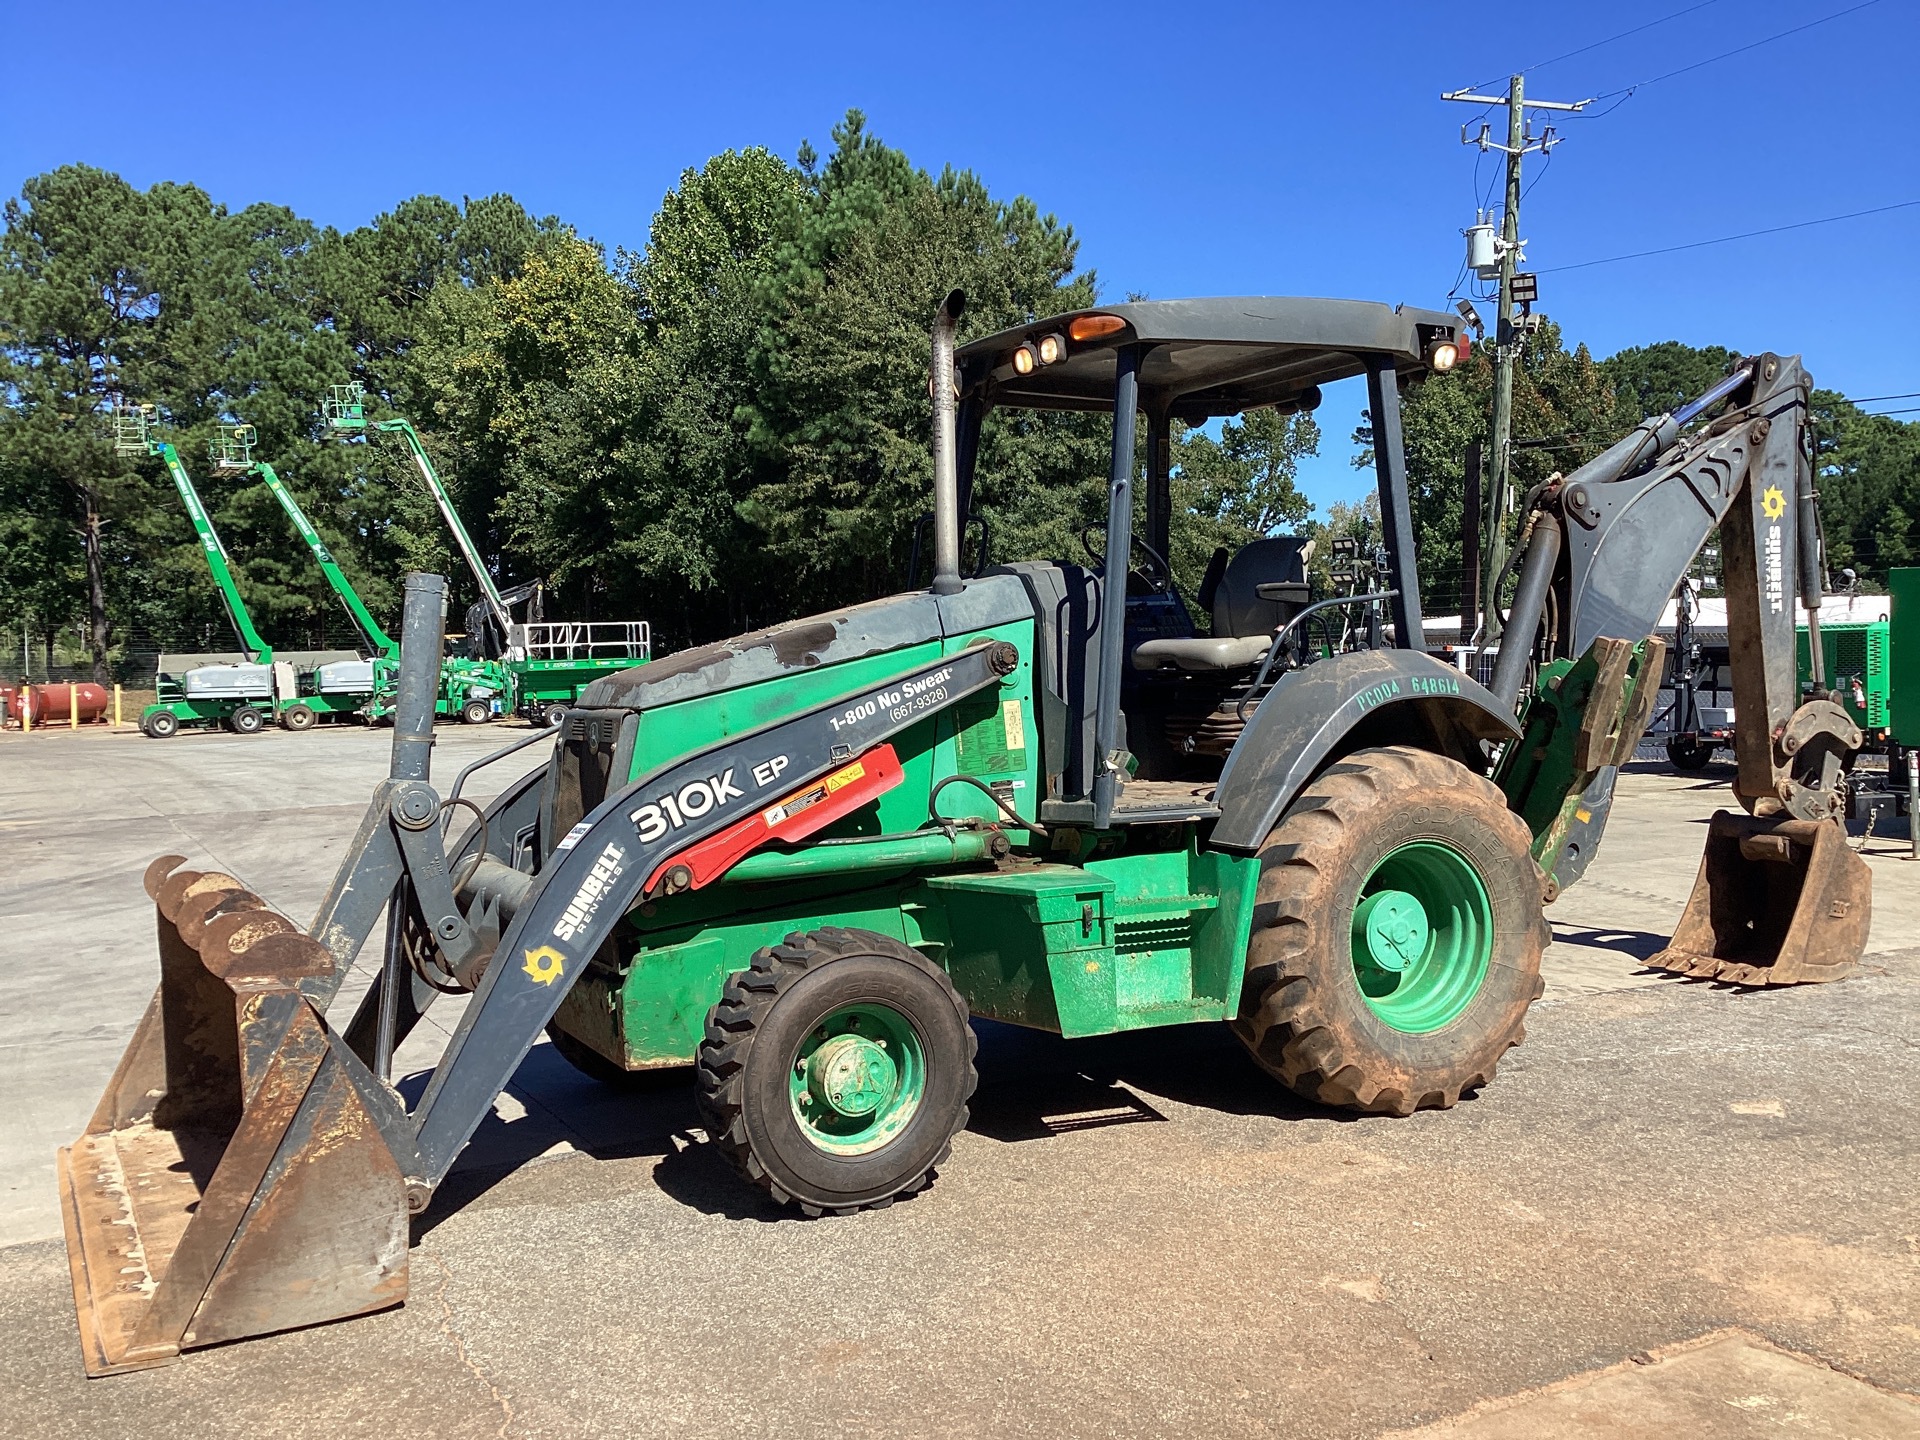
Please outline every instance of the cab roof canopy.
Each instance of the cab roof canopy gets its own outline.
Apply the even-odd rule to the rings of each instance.
[[[1443,312],[1364,301],[1281,297],[1229,297],[1122,303],[1063,314],[973,341],[956,353],[967,397],[994,406],[1105,411],[1113,405],[1116,351],[1134,344],[1148,346],[1138,373],[1142,410],[1162,410],[1188,424],[1271,405],[1287,410],[1314,408],[1319,386],[1366,373],[1366,355],[1389,356],[1402,379],[1426,372],[1428,346],[1439,339],[1458,340],[1459,318]],[[1066,358],[1021,376],[1014,368],[1014,352],[1023,344],[1053,334],[1067,337]],[[1075,321],[1117,316],[1122,325],[1094,338],[1074,340]]]

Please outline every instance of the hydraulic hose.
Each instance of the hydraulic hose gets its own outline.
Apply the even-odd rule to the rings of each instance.
[[[1049,838],[1051,831],[1038,821],[1023,818],[998,794],[987,784],[971,776],[955,774],[944,778],[934,786],[929,796],[929,810],[934,820],[944,823],[951,823],[951,817],[943,816],[934,808],[940,793],[949,785],[962,784],[975,788],[992,801],[1009,823]]]

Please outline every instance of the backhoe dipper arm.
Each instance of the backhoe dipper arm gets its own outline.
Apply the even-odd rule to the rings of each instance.
[[[254,663],[269,663],[272,658],[271,648],[257,632],[239,591],[223,546],[199,496],[174,446],[169,442],[161,441],[154,445],[154,452],[160,456],[175,486],[201,544],[205,560],[221,595],[228,617],[242,648]]]
[[[1517,700],[1521,673],[1545,617],[1547,659],[1575,661],[1595,655],[1601,675],[1590,695],[1593,706],[1624,705],[1622,713],[1600,722],[1613,744],[1610,757],[1584,747],[1595,770],[1628,759],[1645,721],[1659,669],[1645,660],[1668,598],[1709,535],[1719,529],[1738,729],[1736,791],[1749,812],[1812,820],[1831,817],[1842,803],[1840,763],[1861,737],[1843,710],[1822,697],[1801,704],[1795,669],[1796,598],[1803,600],[1815,626],[1821,594],[1813,477],[1806,428],[1811,383],[1797,358],[1763,354],[1750,359],[1689,407],[1647,422],[1600,456],[1544,490],[1530,516],[1513,616],[1493,689]],[[1610,658],[1619,670],[1629,663],[1626,645],[1640,660],[1644,704],[1623,703],[1620,687],[1604,683]],[[1682,439],[1682,427],[1724,399],[1730,408],[1706,428]],[[1592,783],[1592,772],[1575,775],[1581,789]]]
[[[268,462],[256,461],[253,468],[280,504],[314,557],[333,591],[345,607],[373,654],[391,657],[398,655],[398,647],[378,624],[333,558],[325,543],[297,503],[290,491]]]

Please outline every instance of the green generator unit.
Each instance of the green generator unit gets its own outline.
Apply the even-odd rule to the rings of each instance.
[[[1884,660],[1888,681],[1887,722],[1892,743],[1907,750],[1920,744],[1920,568],[1896,568],[1889,572],[1890,611]]]
[[[1868,746],[1876,748],[1886,745],[1892,728],[1890,623],[1888,619],[1852,621],[1823,621],[1820,628],[1825,686],[1863,731]],[[1803,624],[1796,632],[1796,662],[1801,693],[1811,684],[1809,631]],[[1920,594],[1914,595],[1915,606],[1920,606]]]

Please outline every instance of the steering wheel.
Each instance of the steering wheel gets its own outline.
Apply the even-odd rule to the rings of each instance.
[[[1136,571],[1157,595],[1171,593],[1173,586],[1173,574],[1169,561],[1135,534],[1131,538],[1132,547],[1149,560],[1153,568]],[[1079,537],[1084,551],[1097,569],[1105,564],[1105,547],[1095,545],[1092,538],[1095,532],[1105,533],[1107,526],[1104,521],[1097,521],[1083,528]]]

